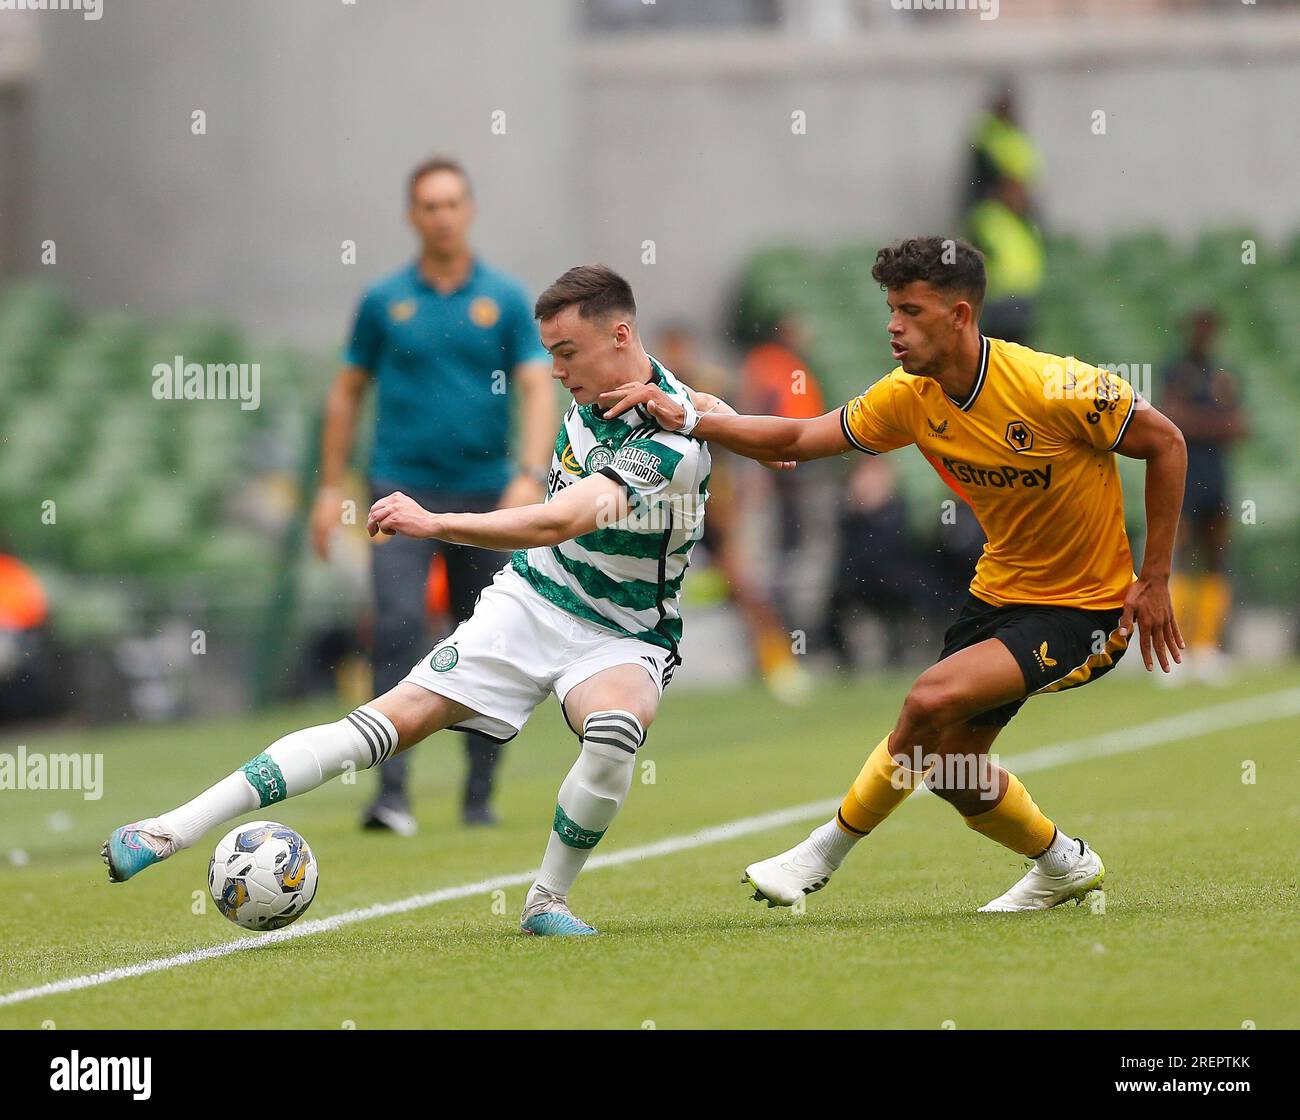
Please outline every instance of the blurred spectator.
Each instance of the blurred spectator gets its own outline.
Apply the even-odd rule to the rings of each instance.
[[[1004,88],[992,101],[987,111],[978,118],[972,139],[971,162],[967,207],[971,208],[984,199],[996,193],[1002,180],[1012,179],[1030,188],[1036,180],[1040,165],[1040,157],[1031,140],[1020,127],[1016,96],[1012,89]]]
[[[861,457],[846,483],[839,521],[837,552],[825,626],[826,645],[836,658],[838,667],[852,670],[857,659],[846,629],[860,607],[881,621],[886,635],[885,655],[891,665],[905,660],[921,604],[919,596],[927,583],[924,571],[926,562],[908,527],[904,499],[896,492],[893,466],[885,459]]]
[[[923,609],[926,614],[937,614],[946,620],[954,606],[964,599],[986,541],[985,535],[973,512],[964,500],[950,496],[952,506],[945,507],[945,515],[934,538],[928,543],[930,576]]]
[[[822,391],[799,352],[806,342],[802,321],[793,315],[786,315],[771,326],[767,339],[750,350],[742,363],[736,406],[743,413],[806,419],[815,417],[826,412]],[[778,511],[777,556],[782,569],[799,548],[802,529],[801,522],[809,481],[821,472],[801,468],[797,471],[778,474],[747,472],[745,478],[753,480],[742,497],[760,500],[770,486]]]
[[[799,353],[806,344],[806,333],[801,320],[795,315],[785,315],[771,327],[768,339],[758,344],[747,354],[741,369],[739,389],[744,412],[802,419],[817,417],[825,411],[821,389]]]
[[[888,664],[897,664],[922,655],[939,643],[953,605],[963,599],[986,538],[966,503],[952,498],[938,533],[931,539],[922,539],[909,522],[906,501],[896,488],[893,463],[884,458],[863,458],[855,467],[846,484],[839,519],[836,560],[825,629],[825,643],[842,668],[853,669],[856,657],[848,632],[859,609],[875,617],[884,628]]]
[[[49,714],[55,710],[54,693],[54,668],[48,626],[48,606],[45,593],[38,578],[30,568],[15,557],[0,552],[0,722],[15,722]]]
[[[725,584],[726,594],[741,616],[762,680],[775,697],[797,704],[807,694],[809,681],[792,653],[791,637],[783,625],[779,613],[749,569],[740,531],[742,519],[738,502],[737,469],[740,465],[734,456],[725,453],[714,455],[708,489],[710,497],[702,544]],[[695,333],[684,324],[674,324],[662,330],[654,354],[689,387],[729,400],[728,376],[723,369],[700,358]]]
[[[1006,176],[999,181],[994,192],[973,207],[967,219],[967,237],[984,253],[987,279],[985,303],[981,318],[985,335],[1027,345],[1033,329],[1036,296],[1043,282],[1045,251],[1041,235],[1031,216],[1029,196],[1024,181]]]
[[[1183,356],[1166,367],[1162,381],[1162,409],[1183,432],[1187,445],[1188,465],[1177,559],[1178,569],[1171,586],[1176,614],[1190,651],[1191,669],[1204,680],[1215,683],[1223,679],[1222,633],[1231,607],[1231,590],[1226,569],[1229,538],[1229,449],[1248,434],[1248,425],[1241,409],[1237,378],[1217,365],[1213,349],[1219,320],[1211,309],[1199,309],[1189,318],[1187,347]],[[1194,571],[1190,561],[1193,552],[1200,563]]]

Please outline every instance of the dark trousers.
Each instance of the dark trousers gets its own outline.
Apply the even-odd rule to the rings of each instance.
[[[427,576],[433,557],[441,552],[446,565],[451,611],[457,624],[471,615],[480,593],[508,560],[507,553],[397,535],[372,549],[372,577],[375,608],[373,658],[374,692],[378,697],[397,685],[432,644],[425,604]],[[501,746],[494,741],[476,733],[465,733],[468,768],[464,796],[465,806],[485,803],[490,795]],[[398,489],[432,512],[487,512],[496,506],[497,494],[460,494],[415,489],[379,480],[371,480],[373,501]],[[411,751],[392,756],[379,770],[380,798],[404,798]]]

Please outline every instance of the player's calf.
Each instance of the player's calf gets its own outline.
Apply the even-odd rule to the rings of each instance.
[[[596,933],[595,929],[570,914],[566,898],[576,877],[618,813],[629,792],[634,774],[636,753],[645,738],[643,723],[634,713],[621,709],[607,709],[590,713],[583,722],[582,747],[578,758],[563,783],[558,794],[551,832],[539,877],[528,893],[520,925],[523,932],[544,935],[579,935]]]

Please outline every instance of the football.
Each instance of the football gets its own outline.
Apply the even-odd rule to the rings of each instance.
[[[318,867],[310,848],[302,836],[285,825],[259,820],[239,825],[219,841],[210,862],[208,875],[210,892],[220,912],[232,922],[248,930],[267,931],[284,927],[296,920],[310,905],[317,889]]]

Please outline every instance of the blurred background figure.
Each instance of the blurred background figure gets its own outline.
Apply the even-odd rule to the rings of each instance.
[[[57,710],[54,657],[47,624],[49,616],[46,594],[35,572],[16,557],[5,553],[0,543],[0,723],[18,722],[52,714]]]
[[[808,342],[808,332],[801,319],[795,314],[786,314],[773,323],[765,340],[759,342],[748,351],[741,366],[738,390],[747,411],[801,419],[821,415],[826,410],[821,389],[801,353]]]
[[[953,604],[962,600],[986,541],[984,534],[968,505],[950,495],[941,500],[938,524],[931,532],[922,528],[925,520],[897,486],[897,464],[888,458],[860,457],[845,482],[839,512],[823,641],[838,670],[890,668],[930,658],[940,643]],[[856,633],[863,614],[876,623],[873,646]]]
[[[983,331],[987,336],[1028,345],[1034,335],[1036,300],[1044,279],[1045,253],[1043,239],[1031,213],[1028,189],[1024,180],[1005,175],[997,180],[991,193],[975,204],[967,218],[967,234],[970,241],[984,253],[987,278],[986,300],[981,318]]]
[[[1020,124],[1016,92],[1005,83],[1002,89],[993,97],[986,111],[977,118],[972,135],[967,200],[968,209],[996,194],[1003,179],[1012,179],[1025,185],[1027,189],[1037,180],[1041,164],[1039,152]]]
[[[860,659],[849,636],[849,627],[860,608],[880,622],[884,637],[883,664],[898,665],[908,660],[924,607],[923,596],[928,583],[929,565],[918,547],[908,524],[906,503],[896,489],[893,465],[884,458],[862,456],[847,479],[839,513],[837,547],[825,625],[826,645],[834,657],[837,669],[853,670]]]
[[[927,586],[922,589],[922,618],[940,617],[964,596],[984,547],[986,537],[972,510],[965,502],[948,494],[942,499],[938,526],[932,534],[922,536],[919,542],[927,557],[930,576]],[[943,624],[939,623],[933,634],[934,640],[941,641]]]
[[[542,500],[556,417],[547,359],[535,327],[530,301],[519,285],[475,256],[468,238],[476,210],[469,178],[457,162],[439,157],[416,167],[409,179],[409,220],[421,243],[417,260],[372,285],[360,303],[344,362],[329,393],[321,441],[320,482],[312,520],[315,549],[323,559],[344,512],[343,479],[364,396],[373,383],[379,396],[368,471],[369,502],[400,489],[431,511],[479,512]],[[506,560],[503,553],[399,536],[380,540],[371,552],[374,599],[373,650],[374,694],[381,695],[396,685],[431,645],[427,599],[432,564],[453,623],[469,617],[479,594]],[[462,805],[463,821],[471,826],[496,822],[490,801],[500,745],[482,734],[466,732],[467,772]],[[406,784],[412,753],[402,753],[378,769],[379,791],[365,812],[364,827],[415,833]],[[510,403],[520,403],[518,467],[510,456]]]
[[[763,678],[792,702],[801,699],[809,685],[806,674],[791,654],[792,628],[804,635],[820,626],[823,620],[800,617],[809,607],[799,602],[795,592],[807,584],[814,557],[823,549],[833,524],[835,466],[828,463],[808,463],[791,472],[770,472],[749,462],[738,469],[737,505],[741,517],[752,521],[765,509],[773,525],[768,535],[771,597],[783,628],[782,642],[776,643],[774,629],[767,629],[758,653]],[[803,317],[792,311],[776,316],[755,346],[749,349],[741,364],[735,399],[740,412],[804,419],[822,415],[827,408],[822,390],[804,355],[809,342],[809,333]]]
[[[796,471],[775,473],[749,465],[740,472],[739,506],[749,517],[767,506],[774,521],[771,554],[773,564],[772,585],[774,599],[787,624],[796,613],[794,588],[806,580],[805,555],[809,534],[816,532],[829,509],[826,498],[835,476],[834,468],[825,463],[802,464]],[[810,339],[804,318],[792,310],[775,316],[742,360],[736,392],[736,406],[740,412],[804,419],[822,415],[827,408],[822,391],[805,355]]]
[[[710,501],[702,544],[720,580],[720,597],[731,603],[740,615],[759,675],[773,695],[787,703],[802,703],[811,685],[808,676],[795,657],[791,636],[747,557],[743,535],[743,516],[738,479],[747,465],[737,457],[725,454],[714,457],[709,483]],[[731,401],[736,389],[725,370],[701,357],[695,330],[683,323],[673,323],[662,329],[654,355],[690,387]]]
[[[1232,592],[1227,568],[1230,527],[1230,452],[1250,431],[1242,409],[1237,377],[1218,364],[1215,348],[1219,320],[1213,309],[1200,308],[1188,318],[1185,352],[1163,371],[1161,408],[1184,433],[1189,461],[1176,562],[1180,567],[1171,584],[1172,597],[1190,653],[1190,668],[1197,678],[1208,683],[1224,683],[1227,677],[1222,635],[1231,610]]]
[[[985,335],[1027,345],[1033,336],[1035,298],[1043,280],[1046,254],[1037,223],[1032,193],[1039,174],[1042,159],[1032,141],[1020,124],[1017,99],[1013,89],[1004,85],[976,121],[972,137],[965,226],[967,238],[985,254],[988,286],[982,318]]]

